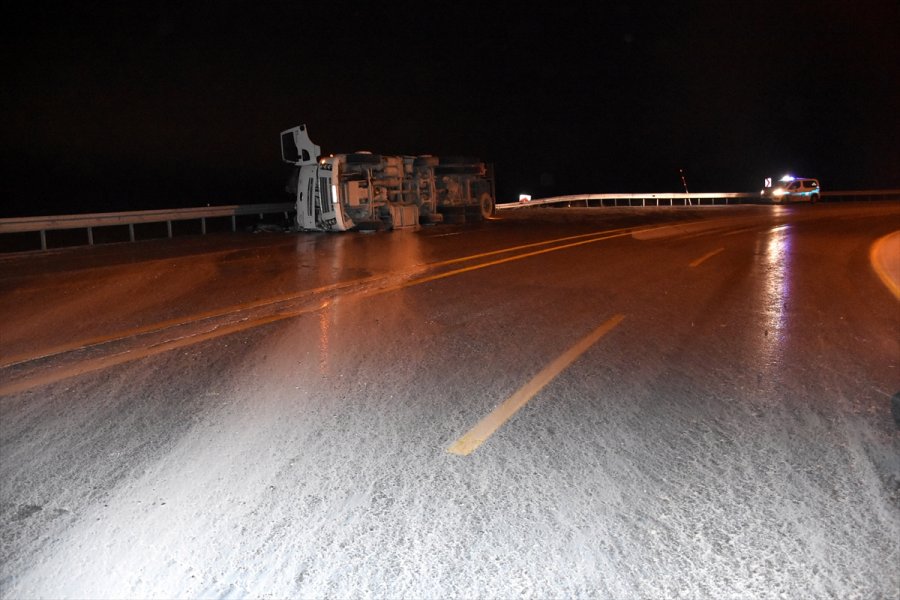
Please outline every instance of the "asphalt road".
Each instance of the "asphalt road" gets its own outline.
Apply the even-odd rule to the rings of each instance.
[[[495,222],[391,233],[221,235],[0,257],[0,598],[336,597],[421,598],[597,597],[602,598],[900,598],[900,434],[890,414],[890,397],[900,390],[900,301],[872,265],[872,244],[900,228],[900,203],[645,209],[538,209],[506,212]]]

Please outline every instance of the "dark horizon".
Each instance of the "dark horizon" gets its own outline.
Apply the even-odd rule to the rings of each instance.
[[[349,10],[271,3],[226,10],[217,4],[33,8],[6,21],[3,41],[11,78],[4,97],[6,196],[0,216],[109,211],[291,200],[283,190],[290,168],[279,161],[278,133],[303,122],[325,153],[365,150],[387,154],[472,154],[496,165],[498,201],[511,201],[522,191],[538,197],[573,193],[682,192],[679,169],[684,169],[690,191],[758,191],[764,177],[792,173],[821,179],[824,190],[900,187],[900,41],[900,6],[891,1],[871,0],[848,4],[838,1],[751,4],[620,2],[555,5],[536,10],[489,8],[463,2],[448,6],[399,3],[386,12],[369,5]]]

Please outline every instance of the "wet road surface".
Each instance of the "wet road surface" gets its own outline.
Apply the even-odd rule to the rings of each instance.
[[[898,597],[900,573],[900,438],[889,409],[890,396],[900,389],[900,304],[872,267],[869,252],[876,240],[900,228],[900,204],[644,209],[542,209],[504,213],[494,222],[385,234],[216,236],[0,257],[0,594],[3,598],[120,597]]]

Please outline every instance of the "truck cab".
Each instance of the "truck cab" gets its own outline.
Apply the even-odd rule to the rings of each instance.
[[[333,163],[327,159],[318,159],[322,148],[312,142],[304,124],[281,132],[281,144],[282,160],[296,167],[287,185],[287,191],[296,197],[296,223],[299,228],[305,230],[324,229],[342,231],[352,228],[354,223],[345,219],[336,198]]]

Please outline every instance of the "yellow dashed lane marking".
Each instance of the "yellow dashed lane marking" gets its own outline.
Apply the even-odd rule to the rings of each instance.
[[[614,328],[625,318],[620,314],[611,318],[585,337],[548,365],[527,383],[449,447],[448,452],[463,456],[471,454],[531,399],[593,345]]]
[[[716,255],[721,252],[726,248],[721,247],[717,249],[710,252],[695,260],[690,263],[690,267],[696,267],[698,266],[708,259]]]

